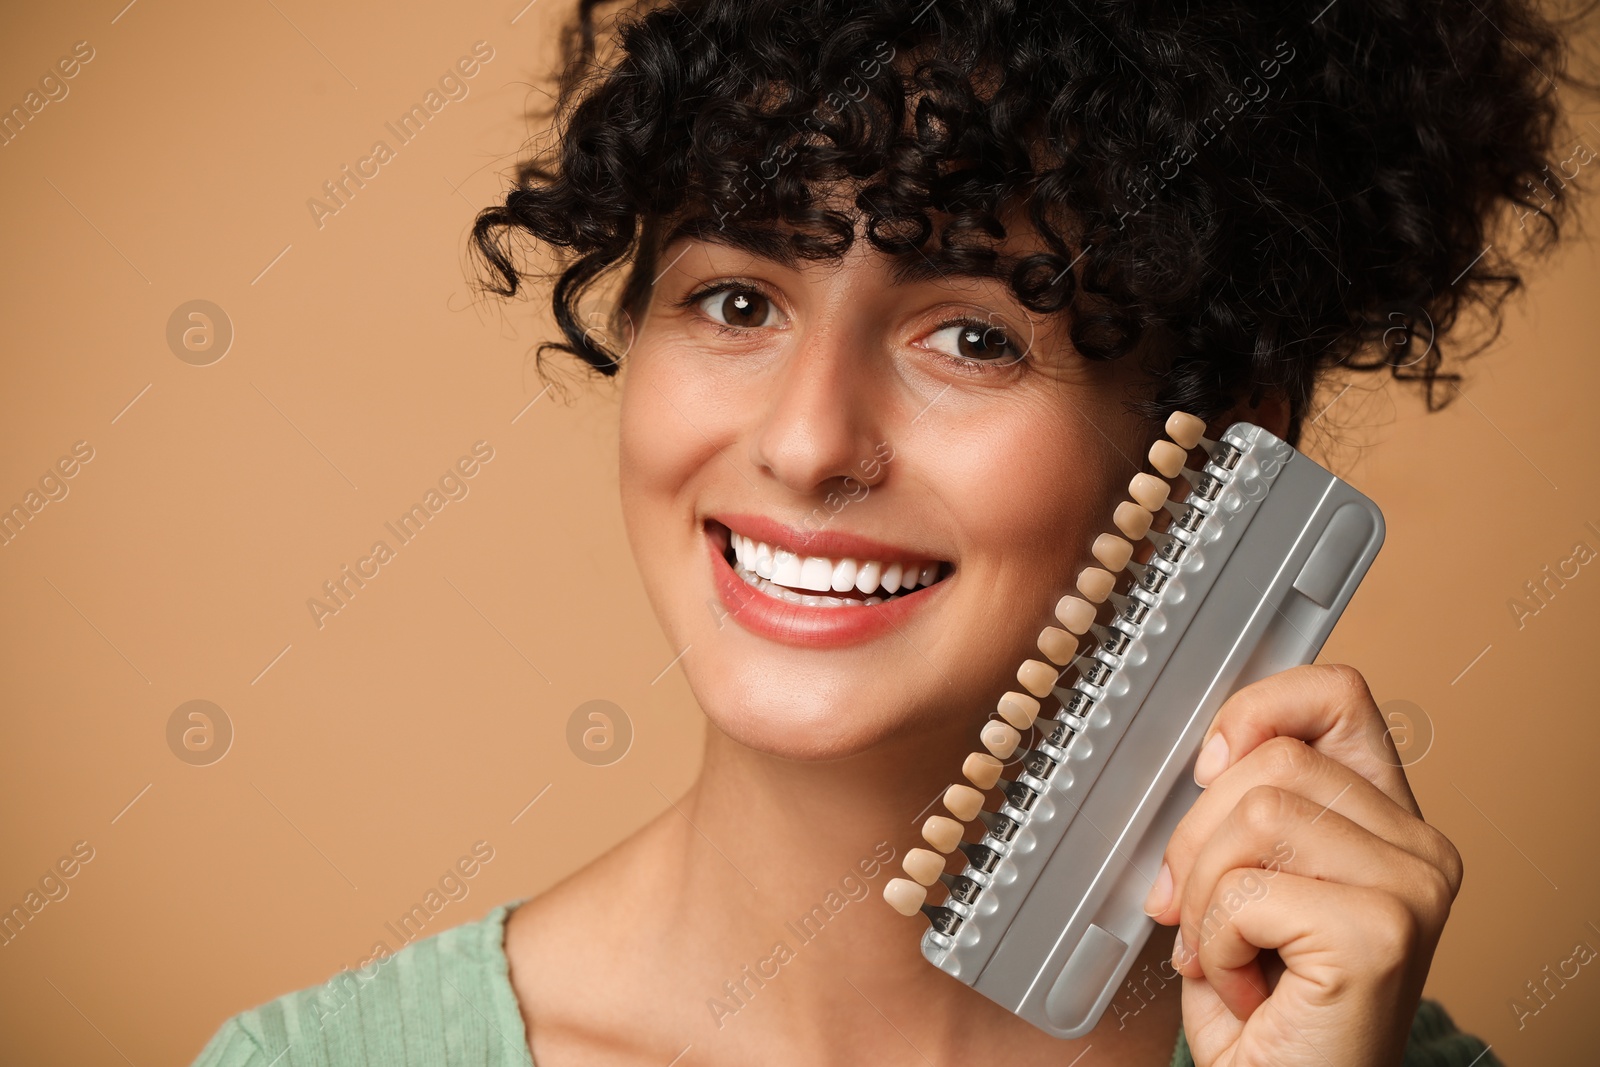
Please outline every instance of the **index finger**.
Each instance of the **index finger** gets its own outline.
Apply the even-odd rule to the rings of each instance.
[[[1223,771],[1272,737],[1287,736],[1301,740],[1320,753],[1350,768],[1418,818],[1422,816],[1401,765],[1385,758],[1388,731],[1364,678],[1353,668],[1339,663],[1296,666],[1244,687],[1225,701],[1208,729],[1196,763],[1195,781],[1205,787]]]

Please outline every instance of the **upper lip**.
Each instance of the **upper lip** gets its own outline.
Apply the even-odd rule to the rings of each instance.
[[[814,530],[794,528],[767,517],[753,514],[722,513],[710,515],[709,518],[750,539],[794,552],[798,555],[842,559],[874,560],[886,563],[911,563],[947,562],[936,554],[911,550],[859,535],[831,529]]]

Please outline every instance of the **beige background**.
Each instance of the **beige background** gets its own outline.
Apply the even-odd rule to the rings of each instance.
[[[4,627],[0,905],[16,904],[80,840],[95,854],[0,955],[0,1060],[36,1064],[186,1063],[226,1016],[358,962],[476,841],[494,854],[427,932],[480,917],[491,905],[537,892],[661,810],[695,774],[702,723],[643,596],[619,523],[612,389],[598,386],[565,407],[543,389],[526,358],[549,330],[543,302],[502,307],[473,297],[463,275],[465,232],[530,132],[520,117],[553,53],[554,2],[322,5],[290,0],[228,5],[114,0],[98,4],[13,6],[0,16],[0,101],[9,109],[80,39],[96,54],[0,155],[6,257],[0,295],[5,354],[0,403],[0,507],[17,503],[78,440],[95,455],[0,555]],[[1411,700],[1434,726],[1434,743],[1411,773],[1425,813],[1461,847],[1469,873],[1427,989],[1511,1064],[1575,1063],[1599,1034],[1600,965],[1587,967],[1520,1030],[1508,1002],[1582,940],[1600,949],[1595,641],[1600,631],[1600,563],[1587,566],[1519,630],[1506,602],[1581,540],[1600,550],[1596,419],[1599,267],[1589,243],[1542,267],[1499,344],[1471,367],[1465,399],[1430,417],[1415,398],[1363,383],[1341,397],[1315,427],[1370,446],[1341,452],[1336,466],[1387,510],[1390,540],[1326,654],[1361,666],[1381,700]],[[319,229],[306,205],[480,39],[495,51],[468,86]],[[495,457],[320,630],[305,603],[367,548],[480,439]],[[631,752],[609,768],[581,764],[565,743],[568,715],[591,698],[615,701],[635,727]],[[193,298],[220,304],[237,332],[227,356],[207,367],[179,361],[165,341],[168,316]],[[168,717],[194,698],[220,705],[236,732],[225,758],[206,767],[183,763],[167,745]]]

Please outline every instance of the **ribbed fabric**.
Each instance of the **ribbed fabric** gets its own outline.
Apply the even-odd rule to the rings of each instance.
[[[1480,1039],[1457,1029],[1441,1004],[1423,998],[1413,1019],[1401,1067],[1505,1067]],[[1195,1067],[1184,1032],[1180,1026],[1177,1044],[1169,1067]]]
[[[482,919],[412,943],[376,966],[370,975],[348,969],[322,985],[296,991],[229,1019],[207,1044],[191,1067],[478,1067],[534,1067],[525,1030],[510,979],[504,948],[504,921],[519,901],[497,906]],[[1424,999],[1413,1021],[1402,1067],[1504,1067],[1480,1039],[1458,1031],[1442,1005]],[[1195,1067],[1181,1027],[1169,1067]]]
[[[433,1067],[444,1064],[466,1067],[533,1067],[526,1034],[509,977],[509,967],[503,948],[505,918],[516,902],[495,907],[485,918],[412,943],[375,966],[370,975],[348,969],[322,985],[297,991],[229,1019],[195,1059],[193,1067]]]

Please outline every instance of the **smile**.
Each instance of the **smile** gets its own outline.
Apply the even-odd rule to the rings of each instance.
[[[713,578],[726,611],[748,631],[783,642],[814,647],[862,642],[898,627],[938,593],[954,571],[954,565],[924,552],[910,551],[859,536],[836,531],[799,532],[759,515],[730,515],[706,521],[705,532],[713,560]]]
[[[784,601],[818,607],[874,606],[923,586],[933,585],[941,577],[944,565],[938,561],[885,562],[881,560],[808,556],[730,531],[730,564],[746,583]]]

